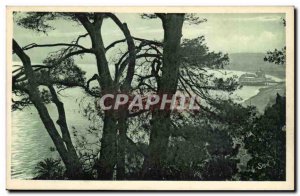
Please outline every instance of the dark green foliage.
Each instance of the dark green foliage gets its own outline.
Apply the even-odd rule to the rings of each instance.
[[[79,86],[84,86],[85,82],[85,72],[76,65],[73,58],[68,58],[59,64],[53,67],[50,71],[49,75],[53,84],[57,84],[57,85],[60,89],[62,86],[73,87]],[[45,60],[44,63],[47,65],[51,65],[55,64],[56,58],[52,56]]]
[[[169,180],[233,180],[234,175],[237,173],[237,165],[238,161],[236,157],[240,146],[235,146],[231,137],[225,130],[221,130],[215,129],[209,126],[199,126],[197,127],[186,127],[179,131],[185,136],[172,139],[168,152],[168,160],[166,164],[166,179]]]
[[[21,17],[21,18],[17,20],[17,24],[25,28],[39,32],[43,32],[44,33],[48,30],[53,30],[54,28],[49,25],[48,22],[49,21],[56,19],[56,15],[55,13],[47,12],[28,12],[24,15],[26,15],[26,17]],[[47,22],[45,22],[46,20]]]
[[[202,23],[207,22],[207,19],[205,18],[201,18],[195,14],[193,13],[187,13],[189,14],[185,14],[184,19],[184,21],[188,23],[190,25],[198,25]],[[159,17],[161,16],[159,15],[163,15],[165,14],[161,14],[157,13],[158,14],[141,14],[141,18],[146,19],[155,19]]]
[[[35,168],[36,176],[34,179],[41,180],[61,180],[65,179],[65,170],[62,164],[61,165],[61,160],[57,160],[52,158],[48,158],[44,160],[39,162]]]
[[[285,180],[286,170],[285,172],[286,156],[286,133],[285,129],[286,121],[285,123],[286,115],[286,102],[285,97],[281,97],[280,95],[277,95],[276,102],[275,104],[267,108],[266,109],[264,115],[254,120],[253,124],[249,128],[247,134],[249,136],[244,139],[245,147],[252,158],[247,165],[247,171],[242,174],[242,178],[246,180]]]
[[[202,23],[207,22],[207,19],[205,18],[201,18],[198,16],[196,15],[198,14],[190,13],[189,14],[185,14],[184,21],[191,25],[198,25]]]
[[[65,180],[69,179],[67,175],[65,166],[60,159],[47,158],[38,163],[34,171],[36,176],[32,179],[37,180]],[[84,171],[81,176],[78,177],[78,178],[83,180],[94,179],[92,171]]]
[[[215,101],[217,100],[211,100],[209,105],[213,106],[215,115],[215,119],[221,123],[224,124],[229,124],[232,129],[234,128],[235,132],[238,127],[240,127],[245,128],[243,127],[252,121],[252,120],[256,115],[256,111],[254,107],[253,106],[243,107],[241,104],[235,103],[231,100],[221,100]],[[235,133],[233,134],[237,134],[239,133]]]
[[[222,156],[214,156],[207,162],[206,162],[202,170],[202,176],[203,180],[210,181],[219,181],[230,180],[234,180],[234,176],[236,175],[238,171],[237,164],[238,163],[237,160],[230,158]]]
[[[22,27],[35,31],[39,33],[48,33],[46,32],[56,29],[51,25],[51,21],[63,19],[63,20],[72,21],[77,23],[80,24],[77,17],[76,18],[75,14],[79,14],[81,13],[63,12],[34,12],[18,13],[18,12],[14,14],[14,18],[17,24]],[[93,22],[94,20],[94,13],[84,13],[87,17],[89,21]],[[107,18],[106,16],[103,18]]]
[[[273,51],[268,51],[266,56],[264,57],[264,61],[265,61],[273,63],[280,65],[285,65],[286,61],[286,46],[280,50],[276,49],[272,52]],[[282,21],[283,26],[285,27],[286,25],[286,19],[283,18]]]
[[[14,89],[14,86],[12,90],[13,95],[17,96],[15,97],[13,97],[12,100],[12,111],[18,110],[22,110],[23,109],[29,105],[33,103],[31,102],[27,93],[20,89]]]
[[[30,99],[28,95],[24,90],[26,88],[27,82],[23,82],[22,84],[17,84],[20,85],[25,85],[22,87],[26,87],[24,89],[18,88],[18,87],[12,90],[14,97],[12,100],[12,111],[19,110],[21,110],[28,106],[32,105],[32,101]],[[47,89],[43,88],[41,88],[39,94],[40,92],[40,96],[43,101],[43,102],[47,104],[51,102],[51,97],[50,93]]]
[[[39,90],[40,95],[43,102],[47,104],[51,102],[51,96],[49,90],[44,86],[51,85],[55,85],[59,89],[63,89],[66,87],[80,87],[84,86],[85,82],[85,72],[80,69],[74,62],[73,58],[66,59],[58,64],[56,64],[57,58],[53,55],[44,60],[45,65],[37,67],[35,70],[35,76],[37,81],[40,86],[43,86]],[[13,90],[12,90],[14,97],[13,99],[12,110],[20,110],[32,104],[28,96],[28,84],[27,80],[25,76],[23,67],[20,67],[13,75]],[[35,67],[35,65],[32,66]]]
[[[280,65],[285,65],[286,61],[286,47],[284,47],[284,48],[280,50],[276,49],[273,51],[268,51],[266,56],[264,57],[264,61],[270,62],[273,63]]]
[[[228,54],[222,54],[221,52],[215,53],[217,52],[210,51],[205,42],[205,40],[204,36],[202,36],[192,39],[184,39],[181,45],[180,55],[181,57],[181,64],[191,66],[201,67],[216,68],[225,68],[223,67],[229,63],[229,61]]]
[[[74,13],[54,12],[28,12],[24,13],[16,13],[14,17],[17,24],[22,27],[35,31],[39,33],[48,33],[46,32],[56,29],[51,25],[51,21],[52,21],[60,19],[65,19],[71,21],[76,21],[76,18]]]

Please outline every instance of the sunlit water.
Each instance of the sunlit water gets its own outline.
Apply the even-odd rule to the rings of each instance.
[[[34,169],[37,163],[45,158],[53,157],[53,158],[57,157],[57,152],[50,151],[50,147],[55,147],[49,136],[43,124],[40,119],[36,109],[33,107],[28,107],[20,111],[16,111],[12,112],[12,160],[12,177],[17,178],[26,179],[34,177]],[[79,104],[83,104],[88,101],[86,99],[82,99],[74,100],[79,96],[83,97],[84,95],[82,91],[78,89],[74,89],[63,92],[61,98],[65,105],[67,121],[69,125],[69,129],[72,130],[73,125],[78,130],[85,129],[90,124],[86,117],[83,116],[81,106],[80,108]],[[57,119],[57,112],[56,107],[52,104],[48,104],[47,107],[52,118],[55,122]]]
[[[12,178],[23,179],[29,179],[35,176],[34,170],[37,163],[45,158],[54,157],[58,157],[57,152],[51,152],[49,148],[54,146],[41,121],[34,107],[28,107],[21,111],[16,111],[12,113],[12,140],[11,144],[12,166]],[[78,89],[71,89],[63,92],[61,98],[65,105],[67,119],[68,125],[74,126],[78,130],[86,128],[90,123],[80,112],[79,102],[83,100],[79,98],[84,96],[83,90]],[[261,86],[246,86],[241,89],[236,90],[231,96],[235,98],[237,102],[242,102],[254,96],[258,93]],[[223,70],[221,75],[219,71],[219,76],[228,77],[235,75],[239,76],[245,72],[237,71],[227,71],[225,76]],[[47,107],[53,119],[57,120],[57,112],[55,106],[50,103]],[[92,101],[87,98],[82,101],[84,102]],[[280,79],[272,77],[278,81],[280,81]],[[89,78],[92,74],[88,74]]]

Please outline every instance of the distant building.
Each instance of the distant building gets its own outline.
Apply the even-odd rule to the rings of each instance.
[[[262,86],[270,84],[268,83],[272,83],[275,82],[265,76],[265,72],[260,69],[255,73],[246,73],[240,76],[239,81],[240,84],[246,86]]]

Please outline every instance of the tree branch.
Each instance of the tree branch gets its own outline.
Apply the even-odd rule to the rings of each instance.
[[[55,63],[58,64],[59,64],[65,60],[71,57],[71,56],[78,55],[86,53],[93,53],[95,52],[91,49],[81,49],[83,50],[79,50],[72,52],[69,53],[60,59],[59,60],[59,61]]]
[[[126,39],[120,39],[122,40],[118,40],[112,43],[105,48],[106,53],[109,49],[110,49],[114,47],[115,45],[126,41]]]
[[[44,47],[53,47],[64,46],[73,47],[77,47],[82,49],[86,49],[86,48],[80,45],[76,44],[59,43],[53,44],[39,44],[33,43],[31,44],[30,44],[22,48],[24,50],[28,50],[33,48]]]
[[[106,15],[112,19],[121,30],[125,36],[128,47],[128,52],[129,54],[127,74],[125,79],[124,86],[123,86],[127,91],[130,87],[131,83],[133,79],[134,72],[135,66],[136,56],[135,49],[135,45],[132,37],[126,23],[122,23],[115,15],[111,13],[107,13]]]

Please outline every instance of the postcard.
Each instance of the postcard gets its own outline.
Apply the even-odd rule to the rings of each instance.
[[[293,191],[295,187],[294,67],[294,7],[33,7],[13,7],[7,6],[7,190],[130,190],[151,191],[155,190],[218,191],[258,191]]]

